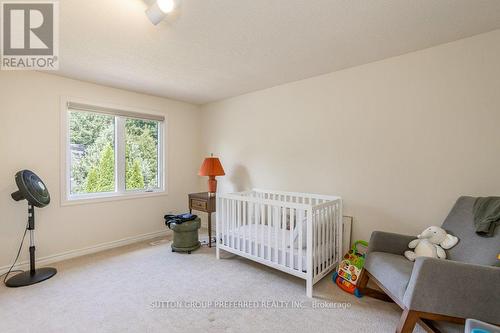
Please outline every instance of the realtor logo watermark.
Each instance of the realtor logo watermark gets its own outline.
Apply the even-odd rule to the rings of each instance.
[[[57,70],[59,66],[59,3],[56,1],[4,1],[0,2],[1,12],[0,10],[1,23],[1,61],[0,68],[3,70]]]

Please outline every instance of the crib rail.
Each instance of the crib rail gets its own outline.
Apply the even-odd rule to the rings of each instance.
[[[313,243],[314,245],[312,249],[313,253],[313,283],[319,281],[339,263],[342,257],[342,237],[343,233],[342,226],[342,209],[341,200],[339,199],[334,201],[321,204],[312,208],[313,214]]]
[[[272,200],[277,200],[281,201],[298,203],[302,203],[310,205],[316,205],[324,203],[330,201],[340,200],[341,198],[337,196],[331,196],[327,195],[304,193],[292,192],[269,190],[258,189],[254,189],[246,192],[240,192],[241,194],[255,196],[259,197],[263,196]]]
[[[285,192],[258,190],[245,192],[218,195],[216,211],[217,256],[219,259],[221,249],[228,251],[272,267],[307,280],[308,288],[308,296],[312,291],[312,285],[333,269],[340,259],[342,246],[341,198],[335,197]]]

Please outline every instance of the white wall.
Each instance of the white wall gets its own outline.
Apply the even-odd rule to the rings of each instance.
[[[355,215],[354,238],[368,239],[372,230],[382,230],[415,234],[429,225],[439,225],[459,195],[500,195],[500,29],[493,32],[393,58],[244,95],[204,106],[202,116],[203,130],[203,155],[213,152],[220,156],[227,174],[219,179],[219,191],[241,190],[252,187],[341,195],[345,201],[345,213]]]
[[[201,114],[198,106],[35,72],[0,72],[0,267],[8,265],[14,257],[26,220],[26,204],[12,201],[9,194],[16,189],[13,178],[16,171],[27,167],[41,175],[51,191],[52,205],[37,211],[38,257],[44,257],[152,232],[164,230],[162,215],[169,210],[187,210],[187,193],[206,188],[206,179],[195,176],[203,156],[213,152],[221,157],[227,176],[219,178],[219,192],[256,187],[343,195],[347,214],[355,215],[354,238],[367,238],[374,229],[415,234],[428,225],[440,224],[458,195],[498,195],[500,191],[500,30],[397,57],[237,97],[202,107]],[[72,96],[95,101],[166,112],[168,119],[168,196],[60,207],[59,130],[60,96]]]
[[[27,219],[26,202],[14,202],[9,195],[16,189],[13,175],[20,169],[31,169],[41,176],[50,191],[52,199],[50,206],[37,210],[37,256],[40,258],[165,229],[162,216],[169,210],[187,211],[187,193],[199,190],[199,179],[196,175],[200,160],[200,122],[199,107],[162,98],[139,94],[41,73],[31,72],[13,72],[1,71],[0,77],[0,268],[12,262]],[[163,112],[167,115],[168,123],[168,179],[168,196],[164,196],[60,207],[60,96],[73,96],[94,101]]]

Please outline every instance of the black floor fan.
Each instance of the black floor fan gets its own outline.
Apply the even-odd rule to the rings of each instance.
[[[44,183],[36,174],[29,170],[23,170],[16,173],[15,180],[19,190],[11,194],[12,198],[16,201],[26,199],[28,202],[28,224],[27,228],[30,234],[30,245],[29,249],[30,259],[30,270],[18,274],[10,278],[6,282],[6,286],[11,287],[19,287],[26,286],[41,282],[54,276],[58,271],[54,268],[47,267],[35,269],[35,246],[34,241],[35,219],[35,207],[41,208],[47,206],[50,202],[50,195]]]

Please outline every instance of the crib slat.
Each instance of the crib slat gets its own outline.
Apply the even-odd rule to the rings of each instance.
[[[322,213],[322,233],[323,231],[322,240],[322,270],[324,270],[327,266],[327,215],[327,208],[323,208],[321,209]]]
[[[233,228],[232,227],[233,220],[232,209],[233,200],[229,199],[228,202],[228,214],[229,218],[228,223],[228,246],[231,247],[232,247],[233,238],[232,237]]]
[[[332,237],[331,244],[332,256],[332,260],[335,261],[336,260],[335,247],[335,238],[336,240],[335,226],[336,222],[335,215],[336,210],[335,205],[332,205],[331,210],[331,227]]]
[[[221,221],[222,225],[222,227],[221,228],[223,237],[222,238],[222,243],[225,245],[227,245],[227,232],[226,227],[228,220],[226,204],[227,199],[222,199],[221,203],[222,207],[222,215],[224,219],[224,221]]]
[[[232,227],[233,233],[233,248],[236,249],[237,249],[238,241],[238,209],[237,204],[238,206],[238,200],[233,200],[233,207],[232,205],[233,213],[233,229]]]
[[[328,261],[327,266],[333,264],[332,257],[332,242],[333,238],[332,229],[332,221],[333,223],[332,216],[332,206],[328,206]]]
[[[318,212],[317,210],[313,216],[314,224],[314,237],[313,241],[314,247],[314,261],[315,259],[314,266],[314,276],[318,275],[319,257],[319,247],[318,249],[319,240],[318,233],[319,235],[318,226]],[[313,200],[316,202],[316,199]]]
[[[318,251],[317,262],[317,274],[319,275],[321,271],[322,261],[322,234],[321,229],[322,225],[321,220],[321,210],[318,210],[318,237],[317,241],[318,247],[317,246]],[[317,204],[319,204],[319,199],[317,199]]]
[[[342,250],[341,248],[339,253],[339,248],[336,244],[338,241],[338,237],[343,237],[342,232],[342,226],[341,224],[343,223],[342,219],[342,215],[338,205],[336,203],[334,206],[335,213],[334,214],[334,227],[335,227],[334,231],[335,239],[334,250],[334,254],[335,260],[341,260],[341,259],[343,255]]]
[[[233,233],[232,240],[233,244],[232,247],[236,249],[236,245],[237,241],[236,237],[237,233],[236,222],[237,224],[236,207],[237,202],[236,200],[232,200],[232,229],[232,235]]]
[[[246,209],[248,204],[247,202],[243,202],[242,210],[242,214],[243,234],[243,252],[247,253],[247,235],[248,231],[247,222],[247,209]]]
[[[342,232],[342,218],[341,209],[338,203],[337,203],[335,207],[336,207],[336,223],[335,223],[337,230],[337,235],[336,239],[337,243],[336,250],[338,259],[339,258],[344,254],[340,253],[342,252],[341,245],[341,237],[343,237]]]
[[[228,216],[227,225],[227,244],[229,247],[231,243],[230,235],[231,229],[230,224],[231,226],[231,201],[229,198],[227,201],[227,218]]]
[[[262,252],[262,244],[260,241],[260,204],[256,203],[258,204],[255,204],[255,228],[256,226],[255,233],[255,240],[256,250],[255,255],[259,257],[261,257],[260,256]],[[262,197],[262,195],[259,196]]]
[[[226,216],[224,214],[224,200],[223,198],[219,198],[219,205],[218,210],[220,211],[219,214],[220,219],[217,222],[218,227],[217,234],[220,237],[216,240],[222,239],[222,245],[224,245],[224,224],[226,220]]]
[[[257,244],[258,236],[258,224],[259,220],[258,211],[258,205],[256,202],[254,205],[254,211],[255,235],[254,242],[255,246],[255,250],[254,255],[257,256],[258,256],[258,242]]]
[[[341,201],[339,199],[336,204],[336,209],[338,218],[337,219],[337,225],[339,230],[338,235],[336,238],[338,242],[337,254],[337,258],[339,261],[342,255],[341,251],[342,252],[343,230],[343,218]],[[351,241],[349,240],[345,240],[349,242]]]
[[[241,252],[243,249],[243,244],[245,241],[244,235],[243,218],[243,210],[244,202],[239,202],[238,215],[239,213],[239,225],[238,232],[239,230],[238,239],[238,247]]]
[[[260,204],[256,203],[256,208],[255,206],[256,214],[256,235],[255,239],[256,247],[256,256],[259,256],[259,258],[261,253],[260,242],[260,218],[261,220],[260,213]]]
[[[319,274],[321,262],[321,231],[320,227],[321,227],[320,215],[320,211],[318,209],[316,212],[316,237],[315,241],[316,253],[315,260],[316,258],[316,263],[315,267],[316,275]],[[317,203],[316,199],[315,200]]]
[[[328,259],[329,261],[328,254],[328,239],[329,235],[328,228],[328,207],[324,207],[323,210],[323,219],[324,239],[323,248],[324,258],[323,269],[326,269],[328,266]]]
[[[241,211],[242,207],[242,203],[243,202],[239,201],[237,203],[237,213],[238,217],[237,222],[237,231],[238,229],[237,236],[238,250],[242,251],[241,250],[242,244],[241,246],[242,236],[242,213]]]
[[[281,229],[280,231],[282,236],[281,237],[281,263],[279,264],[283,265],[286,265],[285,248],[285,232],[287,220],[286,215],[286,207],[283,207],[282,210],[282,214]]]
[[[233,234],[234,230],[233,225],[234,221],[233,212],[233,206],[234,200],[229,200],[229,236],[229,241],[230,247],[233,247]]]
[[[290,259],[290,263],[289,267],[293,269],[294,269],[294,241],[293,237],[294,233],[295,210],[292,208],[290,208],[290,223],[289,234],[290,252],[290,256],[289,254]]]
[[[336,211],[336,205],[332,205],[332,224],[331,228],[332,230],[332,242],[331,246],[332,250],[332,257],[335,262],[336,260],[336,254],[335,241],[337,236],[336,235],[335,230],[335,226],[337,222],[335,217]]]
[[[330,248],[330,207],[328,206],[324,208],[325,214],[325,220],[324,218],[325,227],[324,225],[325,231],[325,245],[324,243],[325,249],[325,268],[329,266],[330,264],[330,258],[329,254]]]
[[[307,230],[306,234],[307,238],[307,272],[311,278],[311,280],[314,276],[314,270],[313,266],[314,264],[313,260],[314,254],[314,248],[313,244],[314,240],[313,215],[312,208],[311,210],[311,208],[307,210]]]
[[[236,249],[237,241],[237,210],[236,208],[238,200],[232,200],[232,229],[231,227],[232,233],[232,246],[235,250]]]
[[[257,251],[255,247],[256,232],[256,228],[257,218],[255,215],[255,203],[252,203],[250,212],[251,210],[252,215],[250,223],[252,224],[251,232],[250,233],[252,238],[251,249],[253,255],[257,255]]]
[[[270,260],[271,260],[271,251],[272,245],[271,234],[272,226],[271,222],[272,222],[271,218],[272,212],[272,206],[268,205],[266,205],[267,215],[267,229],[268,233],[267,238],[268,236],[267,249],[267,259]]]
[[[318,210],[317,213],[317,228],[318,232],[317,245],[318,252],[317,253],[317,274],[321,273],[322,257],[322,219],[322,214],[321,216],[322,210]]]
[[[267,258],[266,257],[266,252],[265,254],[266,249],[264,240],[264,232],[266,229],[265,223],[266,217],[264,210],[265,205],[259,205],[260,223],[260,257],[263,259]]]
[[[302,247],[303,241],[303,231],[304,215],[304,211],[300,210],[298,212],[298,218],[297,222],[298,232],[298,269],[303,272],[303,265],[302,261],[303,251],[303,245]]]
[[[332,236],[330,246],[332,262],[336,261],[335,260],[335,243],[336,237],[335,228],[336,222],[335,217],[336,209],[335,205],[332,205],[331,208],[331,225],[330,225]]]
[[[323,235],[323,220],[322,222],[323,216],[323,211],[321,208],[318,212],[318,274],[321,272],[323,263]],[[319,204],[319,199],[318,202]]]
[[[323,227],[323,209],[319,209],[319,237],[318,241],[319,247],[319,259],[318,270],[318,274],[321,273],[324,263],[323,265],[324,260],[323,247],[324,242],[323,241],[324,236]],[[319,203],[319,198],[318,200],[318,205]]]
[[[283,265],[287,267],[287,255],[288,251],[287,246],[287,229],[289,228],[290,224],[290,210],[291,209],[287,208],[285,209],[286,213],[286,222],[283,229],[281,230],[282,232],[282,247]],[[284,196],[284,200],[286,200],[286,196]]]
[[[317,212],[313,211],[313,225],[312,223],[313,231],[313,239],[311,245],[312,243],[313,261],[313,274],[312,272],[313,278],[316,274],[317,260]]]
[[[229,246],[229,235],[230,217],[230,213],[229,215],[230,209],[230,200],[228,199],[226,200],[225,201],[225,214],[227,219],[225,223],[225,229],[226,241],[225,241],[227,246]]]
[[[274,236],[274,249],[273,247],[274,253],[273,258],[275,263],[277,264],[279,263],[278,252],[279,247],[278,242],[279,221],[280,217],[280,207],[273,207],[273,212]]]
[[[255,203],[249,203],[250,205],[249,209],[251,213],[251,221],[250,219],[251,226],[250,230],[251,240],[250,246],[252,255],[256,255],[255,244],[254,238],[255,239],[256,239],[255,235],[256,225],[255,207]]]
[[[328,258],[328,252],[327,254],[328,248],[328,207],[326,207],[322,209],[323,213],[323,234],[324,232],[323,239],[323,269],[327,268]]]
[[[338,253],[339,248],[338,247],[338,240],[340,228],[339,227],[339,217],[338,212],[339,214],[338,206],[336,203],[334,206],[334,217],[333,215],[334,221],[334,225],[333,223],[335,238],[333,246],[335,254],[335,258],[338,259],[340,255],[342,255],[344,254]]]

